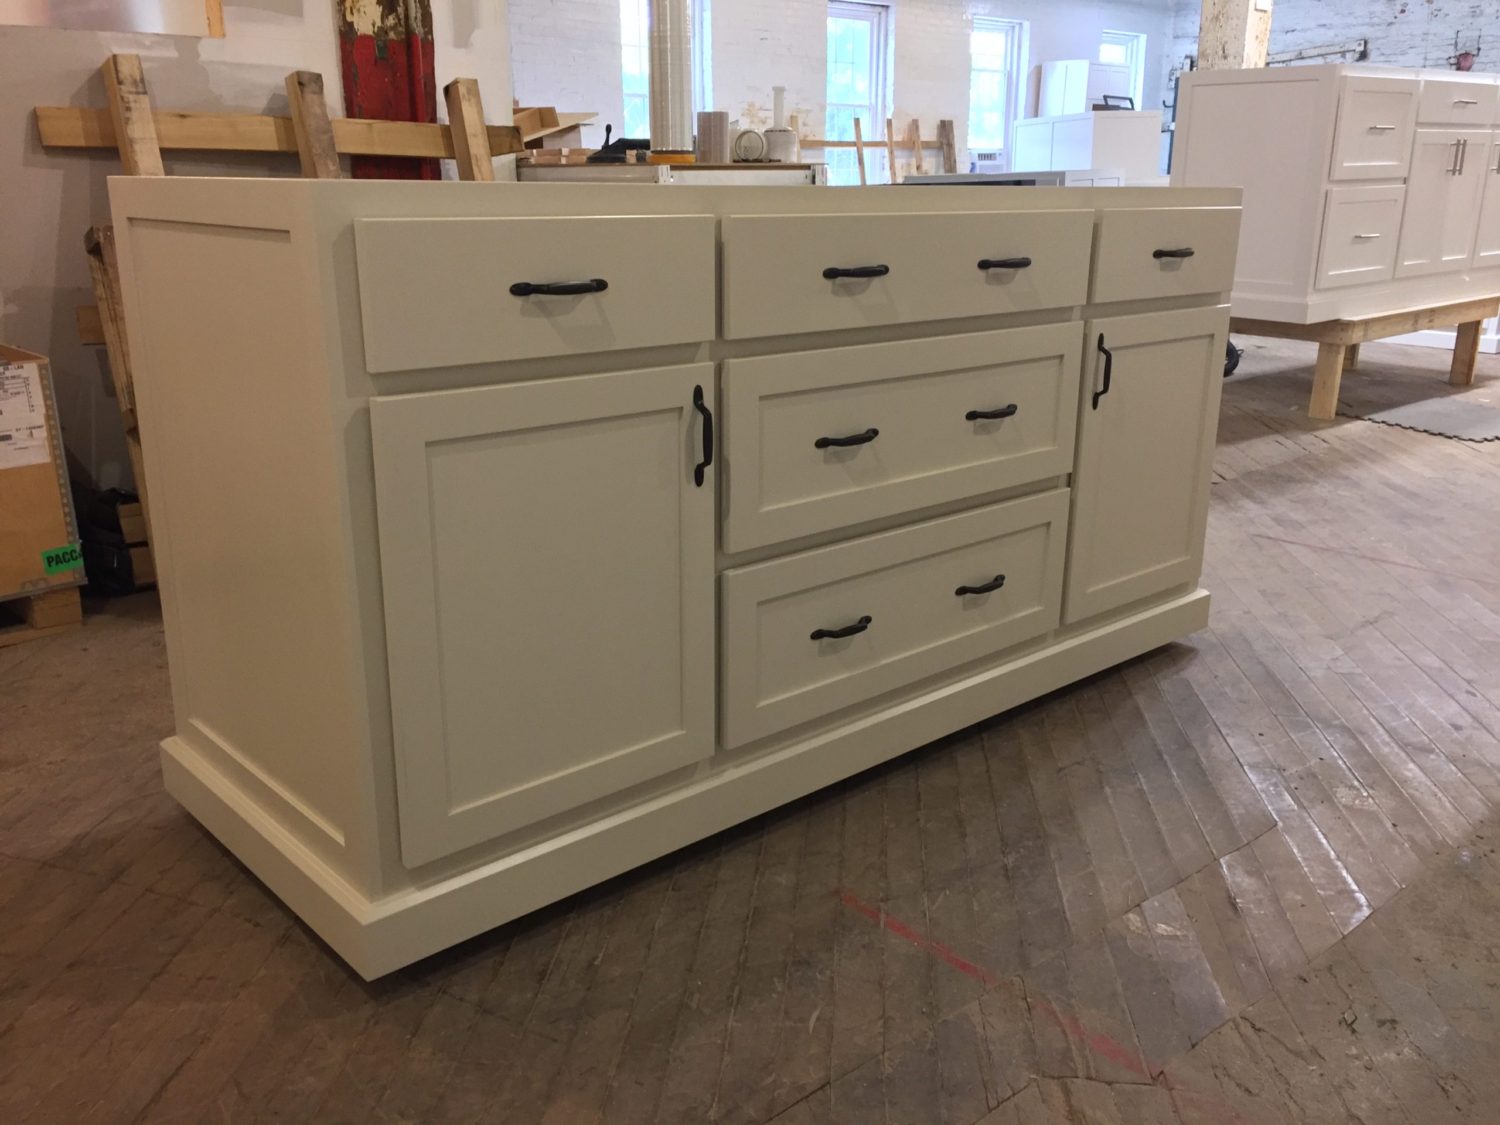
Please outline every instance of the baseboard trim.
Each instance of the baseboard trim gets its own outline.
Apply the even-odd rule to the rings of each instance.
[[[1201,629],[1208,623],[1209,593],[1200,589],[998,665],[835,729],[698,778],[680,788],[441,881],[371,901],[310,852],[180,739],[170,737],[161,744],[166,789],[364,978],[373,979],[868,768]]]

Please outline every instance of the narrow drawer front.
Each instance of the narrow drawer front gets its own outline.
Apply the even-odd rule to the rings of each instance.
[[[892,691],[1047,633],[1059,622],[1068,490],[1055,491],[726,572],[721,576],[724,745],[734,747]]]
[[[724,336],[735,339],[1010,313],[1082,304],[1092,235],[1093,211],[1074,210],[1051,212],[976,212],[927,214],[796,215],[732,216],[723,219]],[[848,271],[856,276],[824,276],[828,271]]]
[[[1438,124],[1489,126],[1495,122],[1497,112],[1500,108],[1500,87],[1489,83],[1460,81],[1424,80],[1419,99],[1418,117],[1421,123]]]
[[[1386,281],[1393,278],[1405,190],[1404,185],[1390,186],[1353,186],[1333,188],[1328,191],[1319,260],[1317,288],[1330,288]]]
[[[1074,323],[730,361],[724,363],[725,445],[729,495],[724,536],[726,550],[740,551],[1060,475],[1072,471],[1082,326]]]
[[[1240,208],[1165,208],[1106,210],[1101,216],[1098,249],[1095,260],[1092,293],[1094,303],[1224,292],[1232,288],[1239,227]]]
[[[355,220],[354,225],[366,368],[375,373],[703,341],[715,334],[714,219],[706,215],[630,217],[535,217]],[[546,286],[583,288],[582,292],[547,292]]]

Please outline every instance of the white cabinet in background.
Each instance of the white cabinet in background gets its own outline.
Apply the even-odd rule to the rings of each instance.
[[[1017,120],[1011,170],[1027,172],[1103,169],[1119,170],[1126,184],[1154,180],[1161,176],[1161,113],[1159,111],[1088,111],[1087,112]]]
[[[1335,64],[1252,70],[1196,71],[1182,75],[1172,176],[1173,186],[1238,186],[1245,191],[1232,303],[1235,316],[1300,324],[1371,317],[1487,297],[1500,291],[1500,206],[1496,186],[1494,136],[1500,121],[1500,75]]]
[[[382,974],[1205,626],[1210,595],[1198,586],[1210,442],[1222,369],[1237,192],[1218,190],[952,187],[819,189],[117,177],[110,184],[134,354],[176,720],[161,757],[168,790],[363,976]],[[1115,355],[1111,389],[1093,410],[1101,335]]]

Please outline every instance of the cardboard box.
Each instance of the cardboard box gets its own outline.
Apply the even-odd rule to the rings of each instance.
[[[46,357],[0,344],[0,601],[83,585],[85,577],[49,366]]]

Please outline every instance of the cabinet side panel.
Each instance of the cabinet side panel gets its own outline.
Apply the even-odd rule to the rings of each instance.
[[[297,249],[288,230],[168,222],[137,218],[128,221],[124,280],[179,740],[306,845],[340,868],[350,827],[357,731],[345,648],[343,543],[336,518],[338,486],[327,447],[329,389],[308,324]]]
[[[1178,139],[1180,168],[1174,169],[1173,186],[1242,187],[1243,209],[1234,290],[1236,302],[1245,297],[1305,301],[1310,285],[1321,219],[1322,191],[1332,110],[1325,85],[1316,80],[1183,83],[1183,97],[1188,104],[1185,125],[1188,137]]]

